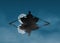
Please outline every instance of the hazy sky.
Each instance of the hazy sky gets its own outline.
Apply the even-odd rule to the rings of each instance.
[[[40,1],[42,0],[0,0],[0,43],[60,43],[60,1],[58,0],[54,1],[56,0],[49,0],[51,1],[45,0]],[[12,26],[11,26],[8,24],[9,22],[14,20],[17,19],[18,15],[22,13],[26,13],[27,14],[29,10],[31,10],[33,15],[43,19],[50,22],[51,24],[49,26],[43,27],[38,30],[32,32],[31,36],[26,35],[28,34],[23,35],[19,34],[16,28]],[[40,23],[41,23],[39,20],[38,24],[40,27]]]

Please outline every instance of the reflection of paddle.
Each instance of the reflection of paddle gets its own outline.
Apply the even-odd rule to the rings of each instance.
[[[39,19],[44,22],[45,22],[44,26],[46,26],[50,24],[50,23],[42,19]]]
[[[8,24],[12,25],[17,28],[18,27],[14,24],[12,23],[14,23],[18,20],[15,20],[11,22]]]

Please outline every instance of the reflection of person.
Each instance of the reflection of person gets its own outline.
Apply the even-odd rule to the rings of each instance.
[[[20,25],[16,28],[18,29],[18,33],[25,34],[25,30],[23,30],[19,27],[22,25]]]

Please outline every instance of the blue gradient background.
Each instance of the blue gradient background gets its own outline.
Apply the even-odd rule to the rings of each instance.
[[[50,1],[46,0],[0,0],[0,43],[60,43],[60,1],[56,0],[48,0]],[[22,13],[26,13],[30,10],[31,10],[33,15],[43,19],[50,22],[51,24],[49,26],[43,27],[38,30],[32,32],[31,35],[31,36],[26,35],[28,34],[23,35],[19,34],[16,28],[12,26],[11,26],[8,24],[9,22],[14,20],[17,19],[18,15]],[[40,25],[40,21],[39,20],[38,25]]]

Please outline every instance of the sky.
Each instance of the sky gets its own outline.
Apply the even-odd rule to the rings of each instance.
[[[58,0],[0,0],[0,43],[60,43],[60,1]],[[17,19],[18,19],[18,16],[22,13],[23,13],[27,14],[29,10],[31,11],[33,15],[39,18],[43,18],[42,19],[47,21],[50,22],[50,25],[42,27],[43,28],[39,28],[39,30],[33,31],[32,32],[30,36],[29,36],[26,34],[22,35],[19,33],[18,32],[16,28],[12,26],[11,27],[8,23]],[[41,21],[38,21],[38,25],[40,26]]]

